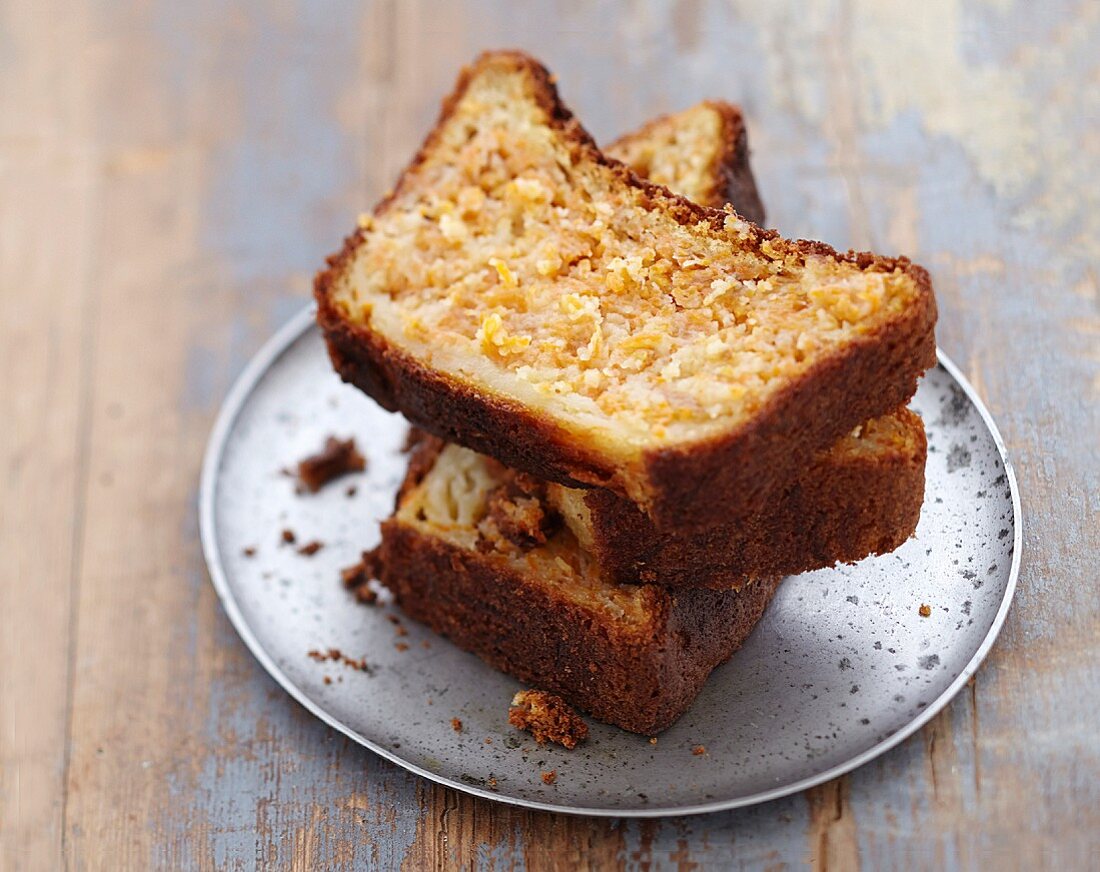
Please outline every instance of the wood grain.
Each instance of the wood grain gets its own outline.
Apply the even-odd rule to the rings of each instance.
[[[54,11],[45,4],[17,4],[7,10],[0,60],[5,69],[0,81],[0,285],[0,483],[0,793],[0,867],[52,868],[60,864],[67,743],[71,639],[73,627],[72,587],[82,539],[83,493],[87,478],[86,439],[90,384],[85,373],[91,351],[84,326],[95,314],[89,279],[96,238],[95,206],[101,189],[86,97],[90,65],[80,56],[82,16],[78,13],[50,30],[41,25]],[[62,71],[50,56],[73,56],[74,62]],[[63,257],[56,246],[63,230],[66,245]]]
[[[841,0],[813,4],[643,0],[608,8],[566,0],[517,7],[502,0],[377,0],[358,7],[301,3],[16,2],[0,11],[0,550],[0,868],[800,868],[1089,868],[1100,845],[1100,613],[1094,577],[1100,550],[1100,144],[1100,6],[1088,3],[1010,5],[973,0],[896,4]],[[839,781],[758,808],[682,820],[608,821],[547,815],[494,805],[421,781],[332,733],[279,691],[236,639],[204,575],[194,510],[201,450],[221,398],[250,355],[307,297],[311,274],[355,220],[390,184],[430,124],[458,66],[484,47],[525,47],[557,72],[564,97],[600,140],[708,95],[742,102],[748,118],[756,168],[771,221],[786,234],[909,254],[932,270],[941,306],[939,342],[968,372],[999,422],[1019,474],[1025,513],[1024,563],[1015,607],[989,660],[965,692],[917,736]]]

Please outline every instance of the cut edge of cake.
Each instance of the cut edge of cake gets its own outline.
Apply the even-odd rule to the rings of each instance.
[[[490,546],[479,544],[478,528],[493,489],[504,485],[504,478],[482,477],[463,467],[461,458],[472,452],[428,438],[416,444],[394,516],[383,523],[377,562],[380,579],[404,612],[500,670],[532,686],[555,693],[597,719],[636,733],[653,735],[667,728],[690,707],[711,671],[735,652],[758,624],[780,581],[765,579],[737,591],[689,590],[673,591],[654,585],[615,585],[571,567],[548,572],[546,567],[568,555],[570,535],[565,528],[557,530],[558,545],[537,544],[523,547],[497,536]]]

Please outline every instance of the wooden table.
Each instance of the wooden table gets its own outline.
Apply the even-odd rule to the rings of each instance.
[[[1100,838],[1100,613],[1097,592],[1100,535],[1100,5],[979,2],[764,4],[685,0],[620,4],[375,2],[367,5],[9,0],[0,15],[0,667],[0,867],[5,869],[230,867],[548,867],[885,868],[1095,868]],[[234,634],[207,579],[197,537],[196,496],[201,450],[230,381],[267,336],[307,301],[312,273],[413,152],[460,65],[486,46],[528,48],[558,72],[562,93],[598,138],[608,138],[656,114],[712,95],[741,101],[748,116],[756,169],[772,223],[787,234],[912,256],[932,270],[941,310],[939,344],[964,367],[998,420],[1019,474],[1025,514],[1024,561],[1015,608],[978,679],[919,734],[872,764],[816,790],[745,811],[649,822],[580,819],[509,809],[434,786],[353,745],[306,714],[269,679]]]

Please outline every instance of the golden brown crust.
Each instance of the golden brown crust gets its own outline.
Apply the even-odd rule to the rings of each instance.
[[[823,448],[863,421],[905,403],[915,391],[918,376],[935,363],[935,302],[928,273],[905,258],[891,259],[868,253],[838,253],[824,243],[781,239],[776,233],[748,224],[745,243],[765,258],[804,263],[808,256],[822,256],[882,271],[903,271],[913,279],[919,291],[916,304],[874,334],[864,336],[778,393],[753,419],[742,426],[694,445],[652,451],[643,458],[644,510],[660,525],[708,523],[708,509],[719,504],[729,518],[743,518],[765,506],[767,496],[796,478],[806,458],[789,447],[800,444],[807,453]],[[539,477],[574,486],[604,486],[625,495],[631,491],[623,471],[604,454],[576,440],[562,426],[515,401],[475,389],[444,372],[429,369],[370,330],[345,320],[331,299],[334,286],[365,236],[361,230],[351,235],[315,281],[318,315],[336,371],[390,410],[400,411],[415,425]],[[647,208],[657,208],[684,225],[704,224],[723,235],[728,211],[704,208],[636,176],[624,165],[604,156],[559,99],[549,73],[533,59],[519,52],[486,53],[461,73],[455,92],[445,100],[439,122],[399,182],[397,193],[434,146],[447,119],[480,67],[496,63],[526,74],[535,100],[574,157],[606,166],[623,184],[638,189]],[[375,209],[382,215],[395,193]]]
[[[433,467],[440,453],[446,445],[445,441],[414,427],[409,434],[416,434],[416,439],[408,445],[409,463],[403,480],[398,489],[395,499],[395,510],[399,507],[408,493],[419,484],[424,477]]]
[[[765,222],[766,216],[749,160],[748,136],[740,108],[727,102],[718,100],[705,100],[701,105],[707,106],[718,115],[721,125],[718,147],[706,173],[712,181],[706,193],[694,198],[698,204],[719,210],[728,203],[742,217],[761,227]],[[634,143],[651,135],[654,130],[669,122],[672,116],[666,114],[654,118],[635,131],[612,142],[605,150],[628,149]]]
[[[605,609],[589,609],[551,593],[549,588],[502,566],[490,556],[462,549],[391,518],[382,524],[381,578],[405,613],[451,639],[457,645],[526,683],[549,690],[598,719],[648,736],[667,728],[688,709],[710,672],[741,645],[761,617],[778,584],[776,579],[750,585],[741,591],[684,590],[673,593],[653,585],[643,586],[647,624],[633,627]]]
[[[658,527],[631,502],[601,488],[584,492],[592,536],[588,549],[607,578],[613,582],[659,581],[662,585],[735,589],[753,578],[796,574],[895,550],[915,532],[923,504],[927,445],[921,419],[906,408],[895,413],[905,425],[911,444],[903,449],[839,455],[831,451],[828,458],[809,467],[796,482],[758,514],[735,524],[724,523],[705,528]]]

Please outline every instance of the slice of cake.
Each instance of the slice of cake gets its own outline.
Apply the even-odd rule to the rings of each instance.
[[[895,550],[915,531],[923,502],[926,441],[921,418],[904,408],[890,415],[867,421],[810,460],[800,477],[762,511],[745,519],[702,527],[657,526],[631,502],[605,489],[576,489],[554,484],[546,486],[544,496],[607,578],[617,583],[656,582],[662,585],[735,589],[755,578],[796,574]],[[748,189],[755,191],[743,146],[733,149],[730,129],[744,134],[737,110],[727,104],[707,102],[650,123],[607,148],[609,153],[629,159],[636,170],[658,173],[662,185],[706,199],[726,189],[723,179],[748,175]],[[697,161],[679,153],[690,149],[705,156]],[[736,200],[732,205],[742,213],[746,204]],[[717,155],[732,165],[714,163]]]
[[[779,487],[793,481],[810,457],[870,417],[887,413],[912,396],[918,375],[935,361],[935,303],[927,273],[905,260],[836,252],[823,244],[787,241],[728,212],[702,208],[638,177],[601,153],[560,102],[546,70],[521,53],[486,54],[463,73],[435,129],[395,190],[361,226],[316,281],[317,312],[337,371],[382,403],[432,432],[564,485],[606,486],[633,501],[659,525],[707,525],[762,509]]]
[[[620,585],[606,581],[541,494],[541,484],[467,449],[426,436],[415,446],[394,516],[383,523],[378,558],[380,580],[393,592],[396,602],[408,614],[494,666],[535,687],[551,691],[596,718],[634,732],[653,734],[668,727],[690,706],[710,672],[738,648],[757,623],[779,582],[773,579],[757,581],[736,592],[693,589],[674,591],[651,584]]]
[[[747,132],[739,108],[723,101],[708,100],[680,112],[652,120],[635,132],[620,138],[604,149],[605,154],[628,165],[637,175],[664,186],[702,206],[717,208],[730,204],[740,216],[758,225],[764,225],[765,213],[750,166]]]
[[[603,489],[576,489],[548,483],[545,498],[568,525],[580,545],[609,580],[620,582],[651,581],[664,585],[734,589],[757,577],[792,575],[895,550],[913,534],[919,520],[924,497],[924,473],[927,443],[921,418],[906,408],[892,415],[871,419],[813,459],[801,476],[762,511],[743,520],[699,528],[658,527],[631,502]]]

